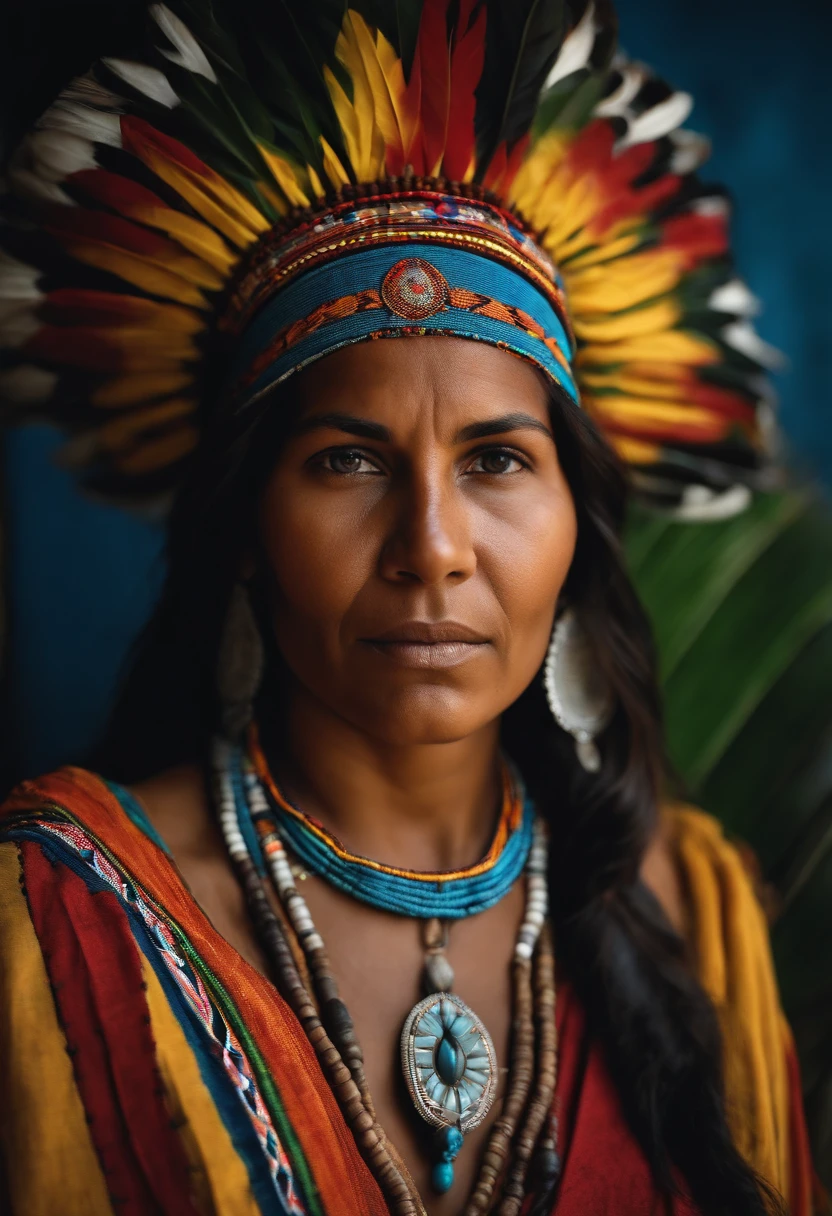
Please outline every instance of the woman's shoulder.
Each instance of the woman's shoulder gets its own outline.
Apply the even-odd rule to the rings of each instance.
[[[164,852],[168,851],[165,843],[140,801],[127,788],[84,768],[67,766],[37,778],[23,781],[15,787],[0,806],[0,840],[62,835],[88,831],[103,842],[108,849],[118,854],[131,849],[138,837]]]

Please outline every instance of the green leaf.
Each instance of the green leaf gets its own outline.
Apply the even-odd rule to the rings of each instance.
[[[751,846],[779,896],[780,913],[771,937],[784,1008],[793,1028],[801,1064],[814,1159],[827,1186],[832,1185],[832,931],[832,732],[832,516],[827,505],[800,493],[759,497],[747,513],[722,523],[687,525],[633,510],[625,540],[631,574],[652,621],[659,653],[670,757],[691,797]]]

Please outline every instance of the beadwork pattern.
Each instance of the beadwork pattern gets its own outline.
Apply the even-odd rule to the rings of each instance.
[[[467,870],[430,873],[398,869],[350,853],[329,832],[284,797],[269,771],[253,729],[249,741],[251,760],[268,798],[273,825],[283,841],[299,859],[306,869],[359,900],[386,911],[422,918],[458,919],[484,910],[502,900],[523,872],[532,849],[535,811],[518,774],[507,766],[504,776],[504,804],[495,835],[486,857]],[[242,774],[243,758],[241,749],[232,749],[229,762],[232,770]]]
[[[466,1133],[479,1125],[486,1116],[493,1102],[497,1080],[497,1061],[492,1041],[481,1019],[458,997],[452,993],[430,994],[412,1009],[403,1027],[400,1044],[403,1070],[411,1097],[420,1114],[429,1123],[438,1127],[458,1123],[461,1131]]]

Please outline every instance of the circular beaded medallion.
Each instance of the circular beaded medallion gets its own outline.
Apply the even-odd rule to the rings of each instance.
[[[463,1134],[479,1125],[486,1116],[494,1100],[497,1082],[496,1054],[489,1033],[475,1013],[454,994],[436,993],[425,998],[412,1009],[404,1025],[401,1038],[402,1066],[411,1097],[419,1112],[428,1123],[438,1127],[456,1125]]]
[[[448,306],[450,295],[447,281],[438,269],[425,260],[418,258],[407,258],[396,263],[385,275],[381,289],[381,296],[386,306],[396,315],[411,320],[422,320],[435,314]]]

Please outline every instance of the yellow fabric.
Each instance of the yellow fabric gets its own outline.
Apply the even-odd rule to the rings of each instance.
[[[243,1162],[236,1152],[200,1074],[199,1067],[182,1029],[170,1007],[161,985],[152,967],[142,958],[143,977],[147,985],[147,998],[158,1063],[168,1105],[188,1156],[196,1199],[205,1216],[258,1216],[259,1209],[250,1188],[248,1176]]]
[[[42,955],[21,887],[18,850],[15,842],[0,844],[0,1148],[10,1211],[15,1216],[115,1216],[75,1083],[72,1065],[58,1020]],[[60,1196],[60,1212],[56,1207],[56,1196]]]
[[[790,1178],[790,1106],[786,1056],[789,1034],[780,1007],[765,917],[737,850],[725,840],[720,824],[713,817],[686,807],[672,807],[666,812],[674,852],[677,857],[691,919],[689,935],[700,981],[716,1007],[724,1040],[724,1065],[728,1120],[736,1145],[747,1161],[789,1200]]]

